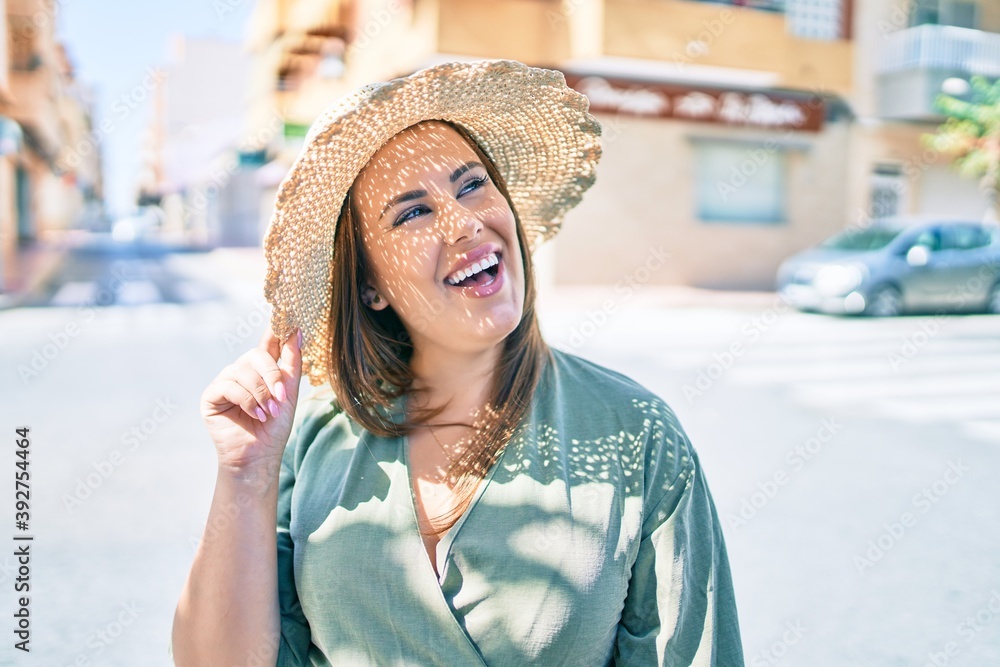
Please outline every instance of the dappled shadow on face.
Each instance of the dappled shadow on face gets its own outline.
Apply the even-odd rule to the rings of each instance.
[[[483,157],[454,129],[441,121],[426,121],[397,134],[379,150],[358,177],[350,192],[369,272],[363,279],[387,300],[380,308],[392,308],[418,346],[421,339],[444,341],[460,349],[500,341],[520,322],[524,299],[524,273],[514,214],[506,198],[494,183]],[[465,256],[476,250],[486,252],[469,275],[455,271],[470,265]],[[458,287],[451,283],[461,275],[464,281]]]

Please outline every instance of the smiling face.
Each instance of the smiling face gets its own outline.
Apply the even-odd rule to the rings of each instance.
[[[451,127],[440,121],[426,121],[398,133],[376,153],[354,183],[352,195],[370,271],[367,281],[383,299],[370,305],[377,310],[391,306],[406,328],[417,351],[429,344],[471,353],[498,344],[519,325],[523,312],[525,280],[514,215],[506,199],[491,179],[477,152]]]

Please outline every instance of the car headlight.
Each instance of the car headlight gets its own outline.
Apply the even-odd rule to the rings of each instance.
[[[860,285],[864,277],[861,268],[855,265],[830,265],[822,268],[815,277],[813,284],[817,291],[827,296],[843,296],[855,289]]]

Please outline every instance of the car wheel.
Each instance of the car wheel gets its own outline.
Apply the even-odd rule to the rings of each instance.
[[[992,288],[989,294],[986,310],[987,313],[996,314],[1000,314],[1000,282],[997,282]]]
[[[865,314],[874,317],[892,317],[902,314],[902,296],[900,292],[896,287],[889,285],[884,285],[875,289],[870,295],[869,302],[865,309]]]

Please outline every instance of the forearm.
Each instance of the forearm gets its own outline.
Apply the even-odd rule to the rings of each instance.
[[[220,466],[206,528],[198,547],[175,613],[172,637],[173,656],[176,667],[200,667],[206,665],[225,667],[249,664],[252,656],[260,664],[274,664],[277,656],[280,621],[278,597],[276,541],[276,513],[278,490],[278,462],[249,469],[237,470]]]

